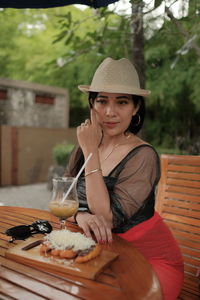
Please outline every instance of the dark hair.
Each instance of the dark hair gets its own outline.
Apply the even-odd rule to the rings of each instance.
[[[132,99],[134,103],[135,106],[139,105],[139,107],[138,111],[135,116],[133,116],[130,124],[128,128],[127,127],[127,131],[134,133],[132,134],[137,134],[140,130],[142,128],[144,121],[146,108],[145,110],[145,102],[143,97],[141,96],[136,95],[132,95]],[[90,92],[89,95],[88,99],[90,107],[91,108],[92,108],[94,101],[98,94],[97,92]]]
[[[142,96],[132,95],[132,99],[134,103],[135,106],[139,105],[138,113],[134,116],[133,116],[130,124],[126,131],[131,132],[136,135],[142,127],[143,125],[145,114],[145,104],[144,99]],[[73,152],[70,158],[67,169],[66,170],[64,175],[67,176],[71,176],[75,177],[80,169],[84,162],[84,157],[82,151],[80,147],[77,147]],[[94,107],[93,106],[94,101],[98,94],[97,92],[90,92],[88,97],[90,108]]]

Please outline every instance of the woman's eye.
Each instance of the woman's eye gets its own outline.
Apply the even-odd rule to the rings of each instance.
[[[106,100],[102,99],[98,99],[97,98],[96,103],[106,104],[107,103]]]
[[[117,104],[123,105],[128,104],[128,101],[126,100],[121,100],[117,102],[119,103]]]

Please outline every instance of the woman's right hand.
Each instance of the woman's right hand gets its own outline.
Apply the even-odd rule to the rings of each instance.
[[[93,232],[98,243],[107,243],[107,242],[111,243],[112,241],[112,233],[111,228],[112,226],[107,222],[103,216],[99,216],[91,214],[87,212],[78,212],[76,219],[78,226],[82,228],[84,232],[87,237],[92,237],[91,231],[92,232]]]
[[[97,120],[96,116],[97,112],[93,109],[91,109],[91,120],[88,119],[83,123],[79,126],[77,128],[77,138],[80,146],[83,152],[93,152],[94,149],[97,149],[101,141],[102,137],[102,130]]]

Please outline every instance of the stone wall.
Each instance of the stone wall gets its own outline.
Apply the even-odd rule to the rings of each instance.
[[[69,96],[67,90],[55,87],[51,87],[33,83],[0,78],[0,125],[21,126],[50,128],[64,128],[68,127],[69,119]]]

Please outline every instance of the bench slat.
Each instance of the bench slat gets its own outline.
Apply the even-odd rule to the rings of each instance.
[[[168,169],[169,171],[173,171],[173,170],[186,173],[195,173],[200,174],[200,168],[199,166],[185,165],[181,165],[169,164]]]
[[[168,176],[167,181],[167,185],[172,185],[184,187],[188,187],[197,188],[199,191],[199,196],[200,194],[200,181],[195,180],[191,180],[187,179],[189,180],[178,179],[170,178]]]
[[[174,178],[191,180],[200,181],[200,173],[199,175],[195,173],[185,173],[173,171],[172,173],[172,171],[168,171],[167,173],[167,177],[170,178]]]
[[[191,201],[184,201],[176,200],[169,198],[164,198],[163,201],[163,206],[167,206],[171,207],[172,206],[186,209],[195,210],[199,212],[200,214],[200,203],[194,203]]]
[[[189,275],[196,274],[197,270],[197,268],[188,264],[184,263],[184,270],[185,272],[191,274]],[[197,278],[194,276],[193,279],[194,280],[196,281]]]
[[[177,208],[167,205],[163,205],[163,213],[177,214],[178,215],[184,216],[186,215],[188,217],[192,218],[196,218],[198,221],[196,222],[199,223],[199,227],[200,227],[200,221],[198,219],[200,214],[200,212],[195,210],[185,209],[181,207],[175,207]],[[193,220],[189,220],[193,222]],[[198,224],[196,224],[197,225],[198,227]],[[190,222],[189,224],[191,224]]]
[[[199,264],[199,260],[197,257],[196,259],[188,256],[184,256],[184,262],[189,265],[191,265],[195,267],[196,265],[197,269],[198,271]]]
[[[190,225],[191,224],[186,224],[174,222],[173,220],[165,220],[165,222],[168,226],[169,227],[172,229],[174,229],[188,232],[195,233],[199,234],[200,230],[198,227]]]
[[[177,186],[167,185],[166,189],[169,193],[169,191],[178,192],[181,194],[197,195],[200,196],[200,190],[198,189],[186,187],[181,187]]]
[[[177,215],[170,214],[163,212],[162,215],[163,218],[168,220],[172,220],[180,223],[189,224],[195,226],[197,226],[199,229],[199,219],[195,219],[186,217],[185,216]]]
[[[174,235],[180,246],[183,246],[194,249],[198,251],[199,251],[199,243],[197,243],[197,242],[186,239],[184,239],[174,233]]]
[[[173,233],[175,235],[180,237],[181,238],[191,240],[198,240],[196,241],[200,240],[200,235],[198,234],[193,234],[189,232],[186,232],[170,228],[170,229]],[[199,244],[199,249],[200,247],[200,242]]]
[[[199,203],[199,196],[193,195],[189,195],[183,194],[172,192],[165,191],[165,192],[163,196],[163,197],[167,198],[171,198],[180,200],[184,200],[188,201],[195,202]]]
[[[184,255],[189,255],[193,257],[198,257],[196,258],[200,259],[200,252],[197,248],[197,250],[182,246],[183,245],[179,245],[181,249],[183,255],[186,256]]]
[[[162,159],[164,160],[168,160],[169,163],[178,164],[185,165],[183,164],[189,165],[193,165],[200,166],[200,161],[199,156],[185,155],[174,155],[166,154],[162,154]]]

